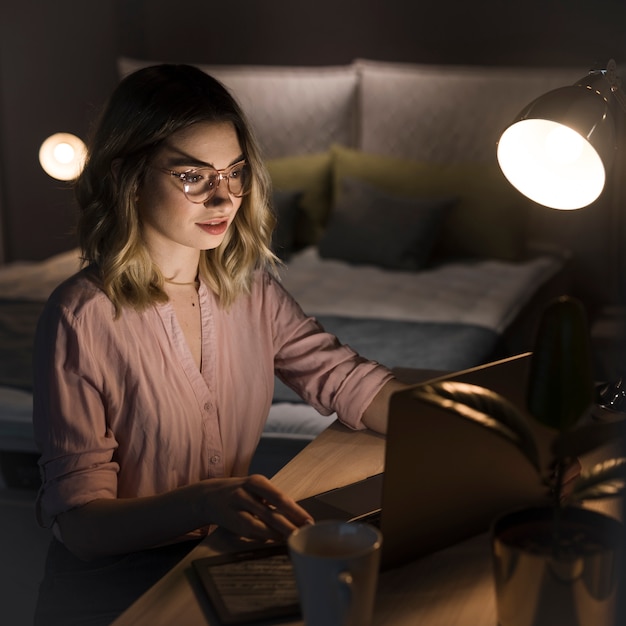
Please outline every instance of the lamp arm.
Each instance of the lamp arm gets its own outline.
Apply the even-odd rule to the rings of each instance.
[[[621,90],[619,86],[611,89],[613,95],[617,102],[618,102],[624,113],[626,113],[626,94]]]
[[[602,96],[608,104],[612,95],[625,113],[626,111],[626,95],[621,89],[621,80],[618,74],[616,62],[611,58],[607,63],[606,69],[593,69],[575,83],[577,86],[589,89],[596,92]]]
[[[609,59],[606,69],[601,72],[609,84],[611,93],[622,109],[626,114],[626,95],[621,88],[621,80],[618,74],[616,62],[612,59]]]

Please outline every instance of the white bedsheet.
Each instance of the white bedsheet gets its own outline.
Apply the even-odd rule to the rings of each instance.
[[[356,266],[340,261],[320,258],[316,248],[310,247],[293,256],[281,273],[283,284],[308,314],[416,321],[443,322],[473,324],[502,333],[540,286],[559,272],[564,262],[553,256],[540,256],[522,263],[488,260],[453,262],[418,272],[390,271],[371,266]]]

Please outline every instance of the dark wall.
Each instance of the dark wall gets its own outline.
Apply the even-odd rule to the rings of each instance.
[[[0,22],[0,188],[0,205],[4,238],[5,260],[26,259],[40,259],[75,245],[72,231],[75,213],[73,195],[68,186],[47,176],[38,164],[38,152],[43,139],[56,132],[71,132],[84,138],[94,111],[101,103],[116,81],[114,60],[117,45],[113,5],[111,1],[83,2],[76,0],[20,0],[19,5],[3,1]]]
[[[622,0],[527,0],[520,2],[505,0],[331,0],[240,0],[232,9],[222,3],[199,0],[186,0],[183,11],[174,10],[171,0],[120,0],[121,27],[120,40],[124,53],[138,57],[212,63],[235,63],[303,65],[347,63],[358,57],[382,60],[456,64],[570,65],[581,67],[623,56],[626,45],[626,2]]]
[[[41,259],[72,246],[75,206],[69,186],[50,179],[39,167],[37,155],[41,141],[54,132],[67,131],[86,137],[90,119],[116,83],[115,58],[120,54],[147,59],[211,63],[301,65],[343,64],[358,57],[394,61],[457,64],[602,66],[611,57],[626,68],[626,0],[527,0],[518,7],[502,0],[359,0],[241,0],[231,3],[202,0],[99,0],[90,3],[83,0],[21,0],[18,5],[0,0],[0,210],[5,260]]]

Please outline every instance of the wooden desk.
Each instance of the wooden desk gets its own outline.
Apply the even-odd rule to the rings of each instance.
[[[496,622],[488,537],[482,535],[444,551],[381,575],[374,620],[375,625],[411,625],[421,622],[430,626],[460,624],[494,626]],[[297,499],[360,479],[383,470],[385,438],[368,431],[354,432],[337,423],[328,428],[272,479],[274,483]],[[217,532],[204,540],[178,565],[131,606],[127,611],[114,622],[114,626],[169,626],[177,624],[200,626],[219,623],[210,617],[210,608],[195,580],[190,563],[192,559],[212,555],[222,551],[235,549],[243,545],[225,533]],[[292,624],[303,624],[297,620]]]
[[[377,626],[413,626],[418,623],[433,626],[493,626],[497,623],[491,564],[489,537],[483,534],[407,565],[384,573],[380,577],[373,624]],[[301,498],[363,478],[383,470],[384,460],[384,437],[368,431],[354,432],[335,422],[277,474],[272,481],[296,499]],[[211,609],[196,581],[190,564],[191,560],[242,547],[243,543],[219,531],[203,540],[184,560],[140,598],[114,622],[113,626],[167,626],[182,624],[186,626],[202,626],[220,623],[211,614]],[[283,621],[279,624],[303,624],[297,620],[288,622]]]

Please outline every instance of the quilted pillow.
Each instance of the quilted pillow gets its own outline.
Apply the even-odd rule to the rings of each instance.
[[[342,179],[349,177],[360,179],[390,193],[426,198],[455,197],[457,201],[447,214],[437,249],[437,255],[449,257],[495,258],[505,260],[517,260],[523,255],[529,203],[508,183],[497,166],[468,163],[460,163],[447,165],[415,161],[371,154],[336,145],[332,147],[333,159],[334,194],[338,196]]]
[[[356,264],[368,264],[390,269],[416,270],[426,265],[438,236],[445,212],[454,202],[451,198],[437,198],[420,199],[392,195],[358,179],[344,177],[340,184],[340,193],[328,226],[318,245],[320,256],[343,260]]]
[[[299,248],[317,243],[327,221],[331,208],[331,152],[318,153],[273,159],[266,162],[275,191],[296,191],[301,192],[299,203],[300,210],[296,220],[293,244],[295,250]]]

